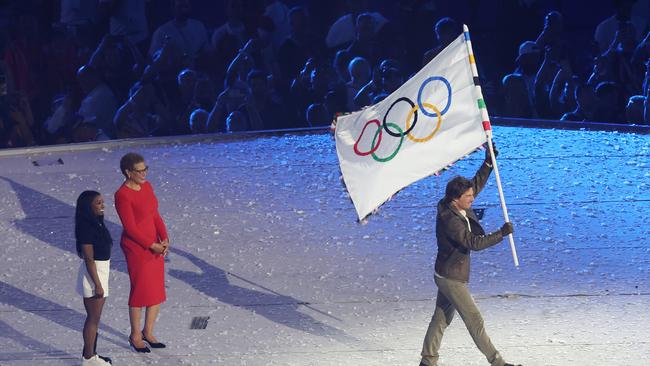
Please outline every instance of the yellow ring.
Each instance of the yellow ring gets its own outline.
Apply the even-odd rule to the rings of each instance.
[[[438,108],[432,104],[428,103],[422,103],[423,106],[432,109],[436,112],[438,120],[436,127],[431,134],[425,137],[421,138],[417,138],[412,136],[410,132],[406,135],[410,140],[417,143],[426,142],[433,138],[439,129],[441,124],[442,120],[441,114]],[[413,114],[419,109],[417,104],[408,112],[406,120],[406,130],[410,129],[410,120],[413,116]]]

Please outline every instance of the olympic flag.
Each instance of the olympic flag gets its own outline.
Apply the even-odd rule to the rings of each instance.
[[[366,217],[398,191],[414,182],[437,172],[470,153],[487,141],[486,131],[490,128],[484,103],[473,73],[473,57],[468,46],[469,32],[464,32],[421,70],[383,101],[362,110],[337,118],[335,133],[337,154],[344,180],[360,220]]]

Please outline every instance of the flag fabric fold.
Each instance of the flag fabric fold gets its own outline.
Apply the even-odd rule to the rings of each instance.
[[[468,33],[462,34],[416,74],[383,101],[359,111],[338,117],[335,128],[336,149],[344,181],[360,220],[366,217],[401,189],[448,166],[481,146],[487,139],[484,129],[480,106],[482,99],[472,72],[473,55],[468,54]]]

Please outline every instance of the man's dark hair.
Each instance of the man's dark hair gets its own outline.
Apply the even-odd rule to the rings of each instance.
[[[128,178],[127,172],[128,170],[132,170],[135,164],[139,163],[144,162],[144,158],[140,154],[134,153],[131,152],[126,154],[121,158],[120,163],[120,168],[124,176]]]
[[[358,28],[359,23],[363,20],[369,20],[373,23],[374,19],[371,13],[365,12],[360,14],[356,17],[356,22],[355,24]]]
[[[580,97],[584,91],[586,91],[590,89],[595,92],[593,86],[590,85],[585,83],[580,83],[578,84],[577,84],[574,92],[574,96],[576,100],[576,101],[580,99]]]
[[[596,94],[598,98],[604,98],[608,97],[612,94],[618,93],[619,89],[618,85],[614,82],[608,81],[603,81],[599,83],[598,83],[595,89]],[[609,101],[612,102],[616,102],[614,101]]]
[[[306,15],[306,8],[305,8],[301,6],[295,6],[289,10],[289,17],[290,17],[297,13],[302,13],[300,14]]]
[[[266,80],[266,73],[258,69],[252,69],[247,75],[247,81],[249,84],[252,80],[257,79],[262,79]]]
[[[400,70],[394,67],[387,67],[383,69],[382,70],[382,78],[401,78],[402,74],[401,76]]]
[[[462,25],[454,19],[450,17],[444,17],[437,21],[434,27],[434,32],[439,33],[445,33],[451,35],[457,35],[463,32]]]
[[[473,187],[471,182],[467,178],[460,176],[456,176],[448,182],[445,193],[444,202],[449,204],[452,200],[460,198],[466,191]]]

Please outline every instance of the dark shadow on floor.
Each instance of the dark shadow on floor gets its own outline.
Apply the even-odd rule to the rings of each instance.
[[[56,359],[81,357],[81,351],[79,352],[79,356],[72,355],[64,351],[58,349],[26,335],[17,330],[5,322],[0,319],[0,338],[5,338],[14,341],[19,344],[21,351],[10,352],[0,351],[0,362],[8,362],[18,360],[30,360],[44,358],[58,358]]]
[[[48,300],[29,293],[0,280],[0,303],[14,307],[41,317],[49,321],[79,332],[79,343],[82,344],[81,330],[85,321],[86,315]],[[126,342],[128,335],[117,330],[109,326],[100,323],[100,333],[107,333],[112,335],[119,339],[124,339],[124,342],[117,342],[111,339],[105,337],[101,338],[124,348],[129,348]],[[80,297],[78,301],[82,301]]]
[[[76,250],[74,234],[74,223],[75,207],[60,200],[4,177],[0,177],[0,179],[6,181],[15,192],[26,218],[14,220],[14,225],[22,232],[59,249],[70,252],[76,255]],[[122,226],[107,220],[105,223],[111,234],[114,243],[111,260],[111,269],[127,273],[126,263],[122,252],[119,248],[119,243]],[[108,193],[100,192],[105,195]]]
[[[233,275],[184,250],[172,247],[171,253],[186,258],[198,268],[201,272],[184,271],[172,269],[168,271],[170,275],[186,283],[206,295],[224,303],[249,310],[275,323],[318,336],[331,337],[339,341],[347,343],[357,341],[340,330],[315,319],[299,310],[300,306],[304,309],[307,304],[292,297],[265,290],[260,291],[231,284],[228,277]],[[238,276],[238,280],[248,282],[252,287],[264,288]]]

